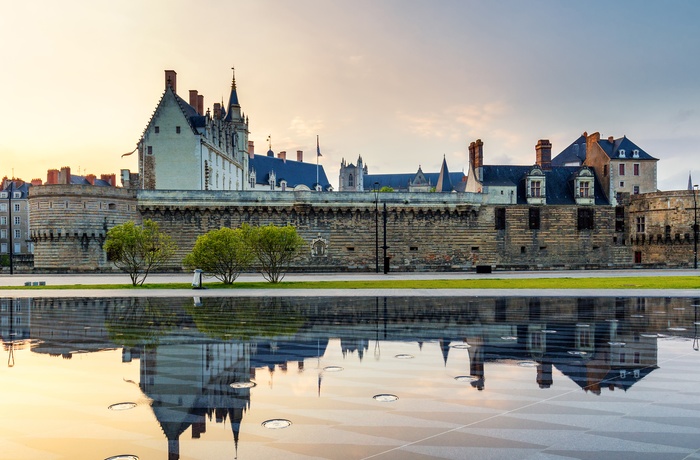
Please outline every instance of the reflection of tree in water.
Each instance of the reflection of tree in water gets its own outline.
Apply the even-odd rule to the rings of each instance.
[[[109,334],[110,340],[117,344],[127,346],[133,346],[146,343],[157,343],[160,337],[175,329],[191,325],[191,320],[183,308],[183,304],[190,299],[154,298],[133,298],[130,303],[126,303],[116,307],[107,314],[105,324]]]
[[[258,337],[271,337],[295,334],[306,322],[306,317],[301,310],[303,304],[284,298],[203,298],[200,306],[187,305],[185,309],[191,316],[199,331],[213,338],[224,340],[236,339],[241,340],[247,340]]]

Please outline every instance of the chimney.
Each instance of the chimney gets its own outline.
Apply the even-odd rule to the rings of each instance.
[[[112,187],[116,187],[116,175],[114,174],[101,174],[100,179],[106,182]]]
[[[303,162],[303,151],[299,150],[297,150],[297,161],[299,162]]]
[[[214,106],[214,119],[220,119],[221,117],[221,104],[219,103],[215,103]]]
[[[283,160],[286,164],[286,151],[282,151],[278,153],[278,158]]]
[[[544,170],[551,170],[552,167],[551,162],[551,154],[552,144],[546,139],[539,139],[535,147],[536,149],[536,164]]]
[[[173,70],[165,70],[165,88],[167,89],[169,85],[176,94],[176,72]]]
[[[85,178],[91,185],[95,185],[95,181],[96,177],[94,174],[88,174],[90,175],[86,175]]]
[[[198,95],[197,98],[197,103],[196,108],[199,115],[203,115],[204,113],[204,96],[202,95]]]
[[[477,139],[474,143],[475,152],[474,159],[474,168],[481,168],[483,165],[483,143],[481,139]]]
[[[42,184],[42,180],[39,178],[34,178],[36,179],[32,179],[30,183],[31,183],[32,186],[41,186]]]
[[[120,171],[121,181],[122,187],[126,188],[130,188],[131,183],[130,179],[131,179],[130,169],[121,169]]]
[[[608,142],[612,144],[614,143],[614,138],[613,136],[609,136],[608,138]]]
[[[475,150],[476,152],[475,142],[471,142],[468,147],[468,157],[469,165],[473,168],[475,168]]]
[[[249,157],[250,159],[254,159],[254,142],[252,141],[248,141],[248,151]]]
[[[71,183],[71,171],[70,167],[62,167],[59,173],[58,178],[58,182],[59,184],[70,185]]]
[[[189,105],[191,106],[201,115],[197,109],[198,90],[189,90]]]
[[[46,184],[49,185],[54,185],[60,183],[58,182],[59,176],[59,171],[56,169],[49,169],[47,173],[47,179]]]

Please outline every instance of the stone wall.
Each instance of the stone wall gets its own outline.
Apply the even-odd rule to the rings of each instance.
[[[108,270],[112,268],[102,248],[108,229],[130,220],[140,222],[140,216],[137,211],[136,191],[128,189],[85,185],[45,185],[32,187],[29,198],[31,237],[34,242],[34,268],[46,271],[54,270],[59,271]]]
[[[681,190],[630,196],[629,215],[629,242],[632,251],[637,253],[637,266],[644,267],[663,267],[684,268],[693,267],[694,263],[696,244],[694,237],[693,226],[695,222],[695,210],[696,202],[700,202],[700,193],[693,198],[693,191],[687,190]],[[643,218],[643,222],[638,221]]]
[[[621,245],[625,238],[620,234],[618,247],[613,249],[615,239],[615,209],[611,207],[590,207],[594,213],[594,229],[577,231],[579,206],[540,206],[540,229],[529,229],[529,206],[506,206],[506,229],[495,229],[495,206],[479,205],[480,196],[472,194],[433,194],[381,193],[376,208],[373,193],[352,193],[296,192],[292,193],[236,192],[139,191],[139,211],[143,219],[151,219],[159,223],[161,229],[174,237],[179,247],[176,260],[180,261],[192,248],[197,236],[222,226],[237,227],[244,223],[252,225],[294,225],[309,245],[308,251],[295,269],[324,271],[329,270],[374,271],[377,258],[376,246],[378,236],[380,270],[383,265],[383,204],[387,206],[386,242],[392,271],[437,270],[470,270],[479,265],[488,265],[495,269],[608,268],[616,265],[615,254],[629,251]]]

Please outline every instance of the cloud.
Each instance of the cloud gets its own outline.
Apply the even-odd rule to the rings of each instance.
[[[301,138],[305,138],[317,135],[323,128],[324,124],[322,120],[305,120],[298,116],[296,116],[291,120],[289,128],[291,131]]]

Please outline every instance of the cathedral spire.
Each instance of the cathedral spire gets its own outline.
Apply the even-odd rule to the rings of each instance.
[[[225,121],[241,121],[241,110],[237,94],[236,82],[235,77],[235,68],[232,67],[233,74],[230,95],[228,105],[228,112],[226,116]]]

